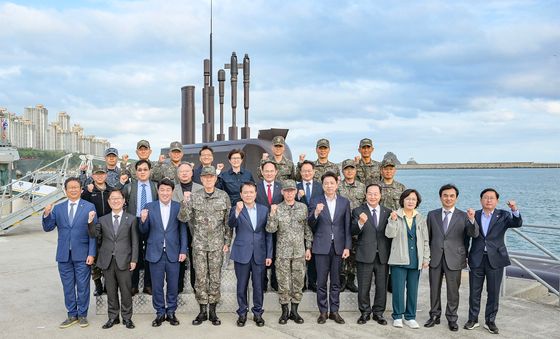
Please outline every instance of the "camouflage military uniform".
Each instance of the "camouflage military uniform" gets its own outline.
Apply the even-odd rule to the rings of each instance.
[[[223,261],[223,245],[231,246],[232,232],[227,223],[231,206],[229,196],[223,191],[216,188],[212,194],[206,193],[204,189],[192,192],[190,201],[182,204],[178,218],[183,222],[188,222],[191,228],[192,239],[193,263],[196,275],[195,286],[195,294],[197,302],[202,305],[207,304],[215,304],[219,302],[220,297],[221,272]]]
[[[275,260],[278,283],[278,292],[280,304],[287,304],[291,301],[292,303],[299,304],[302,298],[302,289],[304,285],[305,277],[305,249],[311,249],[313,235],[311,229],[307,223],[307,218],[308,210],[306,205],[296,201],[293,206],[289,206],[285,201],[279,204],[275,214],[269,216],[266,231],[272,233],[277,232],[276,257]]]
[[[278,169],[278,173],[276,179],[277,181],[282,182],[287,179],[291,179],[295,180],[296,174],[294,163],[289,159],[282,155],[282,161],[276,161],[273,157],[266,160],[261,160],[260,165],[257,171],[258,178],[262,180],[263,178],[262,174],[260,170],[262,165],[266,161],[271,161],[275,163]]]
[[[367,165],[361,158],[359,162],[356,166],[356,179],[362,183],[367,187],[369,185],[373,183],[378,183],[381,177],[380,174],[380,169],[381,163],[373,160]]]
[[[406,188],[403,184],[393,180],[392,184],[387,184],[382,181],[379,183],[382,189],[382,194],[380,204],[395,211],[399,208],[399,199],[402,193]]]
[[[164,178],[169,178],[173,180],[176,184],[179,183],[179,179],[177,175],[177,167],[167,159],[163,163],[157,162],[152,164],[151,174],[150,179],[158,182]]]
[[[361,205],[365,200],[366,190],[366,186],[362,183],[356,180],[353,184],[349,184],[343,179],[338,188],[338,194],[346,198],[350,201],[350,206],[352,210],[357,207]],[[350,256],[343,261],[343,266],[341,272],[346,278],[353,279],[356,275],[356,264],[355,260],[357,241],[357,236],[352,236],[352,247],[350,251]]]

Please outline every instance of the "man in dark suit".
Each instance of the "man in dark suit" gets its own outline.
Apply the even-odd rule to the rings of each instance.
[[[156,182],[150,180],[151,170],[151,164],[149,160],[140,160],[135,163],[136,179],[132,179],[131,182],[124,186],[122,191],[125,199],[126,204],[125,211],[137,217],[137,223],[139,224],[140,213],[147,203],[157,200],[157,186]],[[139,291],[139,270],[144,269],[144,284],[143,293],[152,295],[152,289],[149,266],[145,261],[145,251],[147,239],[147,235],[139,233],[139,250],[138,263],[132,274],[132,296],[136,295]]]
[[[248,310],[247,291],[249,278],[251,275],[253,290],[253,306],[252,310],[255,322],[258,327],[264,326],[265,322],[262,317],[264,292],[263,285],[265,270],[265,266],[271,266],[273,253],[272,235],[265,230],[268,217],[268,209],[263,205],[255,202],[256,194],[256,186],[252,181],[242,184],[240,194],[242,201],[238,201],[235,209],[231,208],[228,224],[235,232],[235,239],[232,246],[230,259],[234,260],[234,266],[237,279],[237,299],[239,307],[237,324],[240,328],[245,325]]]
[[[507,228],[517,228],[522,226],[522,219],[515,201],[511,200],[506,203],[512,212],[495,208],[499,201],[499,194],[494,188],[486,188],[480,194],[482,209],[476,211],[475,216],[476,221],[480,226],[480,236],[472,240],[468,257],[468,263],[470,268],[469,279],[469,319],[464,328],[469,330],[478,327],[478,319],[482,289],[485,278],[487,286],[487,300],[485,314],[485,327],[490,333],[497,334],[499,331],[496,325],[495,320],[498,310],[500,286],[502,280],[504,267],[511,265],[504,239]]]
[[[177,219],[180,208],[180,203],[171,200],[174,184],[170,179],[164,178],[158,184],[158,194],[159,200],[147,204],[141,213],[140,231],[148,235],[146,251],[146,260],[149,264],[151,276],[153,296],[152,302],[157,315],[152,323],[152,327],[159,327],[165,319],[175,326],[180,324],[175,315],[177,307],[179,264],[186,259],[187,247],[187,234],[186,225]],[[167,283],[166,300],[164,302],[164,278]]]
[[[457,187],[451,184],[446,184],[440,188],[439,192],[442,208],[430,211],[427,217],[427,223],[429,234],[430,251],[431,255],[429,274],[430,290],[430,302],[431,306],[430,317],[423,327],[431,327],[440,323],[441,311],[441,287],[444,274],[447,288],[447,304],[445,314],[448,322],[448,326],[451,331],[458,331],[457,318],[457,311],[459,304],[459,291],[461,280],[461,272],[466,266],[466,261],[469,238],[476,238],[479,234],[479,227],[475,220],[475,213],[473,209],[468,209],[466,213],[455,207],[459,193]]]
[[[352,241],[350,229],[351,217],[350,205],[347,199],[336,194],[338,186],[336,173],[326,172],[321,179],[325,194],[310,200],[308,223],[314,233],[312,251],[315,258],[317,270],[317,301],[320,312],[317,322],[321,324],[325,324],[329,310],[328,318],[339,324],[343,324],[344,320],[339,314],[340,273],[342,260],[349,256]],[[327,279],[330,279],[329,298],[327,296]]]
[[[385,230],[391,210],[379,204],[381,197],[381,188],[379,184],[374,183],[366,186],[366,202],[352,211],[352,234],[358,236],[356,250],[356,255],[358,286],[358,304],[361,315],[357,322],[359,324],[365,324],[371,317],[381,325],[386,325],[387,322],[383,315],[386,307],[386,303],[388,272],[388,267],[387,263],[391,247],[391,240],[385,236]],[[375,274],[375,294],[373,307],[370,302],[370,292],[373,274]]]
[[[100,248],[97,260],[97,265],[103,272],[107,291],[108,313],[108,321],[101,327],[105,329],[110,328],[114,325],[120,323],[119,311],[122,315],[123,325],[132,330],[135,326],[131,319],[133,313],[131,287],[131,273],[134,269],[138,260],[138,244],[137,221],[135,216],[123,211],[124,197],[121,191],[115,190],[109,194],[108,202],[112,211],[99,218],[98,224],[90,223],[88,229],[90,236],[95,236],[100,244]],[[120,289],[122,309],[119,304],[118,292]]]
[[[309,206],[309,202],[314,198],[324,194],[322,186],[320,182],[314,180],[314,163],[308,160],[302,162],[300,169],[300,173],[302,181],[297,183],[297,190],[296,201],[302,202]],[[317,275],[314,255],[307,263],[307,279],[306,288],[315,292],[317,291]]]
[[[265,206],[269,212],[270,210],[270,206],[279,204],[283,201],[283,197],[281,193],[281,183],[276,180],[278,172],[277,164],[271,160],[266,160],[262,162],[260,169],[264,180],[257,181],[256,185],[257,189],[256,198],[256,203]],[[277,291],[278,289],[278,284],[276,274],[276,268],[273,260],[272,264],[266,268],[271,270],[271,274],[270,283],[272,290]],[[265,293],[268,289],[268,283],[269,281],[267,272],[265,269],[263,286]],[[275,258],[276,240],[276,234],[272,234],[273,249],[273,253],[271,258]]]
[[[90,281],[91,269],[96,253],[96,238],[88,236],[88,223],[96,220],[94,205],[80,198],[81,190],[81,184],[78,178],[72,177],[65,180],[64,187],[68,199],[58,204],[53,208],[50,204],[45,207],[43,215],[42,224],[44,231],[48,232],[57,228],[58,236],[56,259],[64,293],[65,304],[68,316],[58,327],[65,328],[79,322],[80,327],[88,327],[87,315],[90,297]]]

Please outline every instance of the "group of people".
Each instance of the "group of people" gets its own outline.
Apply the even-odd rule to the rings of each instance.
[[[373,161],[373,140],[361,139],[358,149],[360,156],[345,160],[339,165],[329,161],[330,143],[326,138],[318,140],[316,146],[317,160],[309,161],[302,153],[297,164],[285,157],[285,138],[278,136],[272,139],[272,155],[264,153],[255,179],[243,165],[245,154],[236,148],[228,153],[230,169],[221,164],[213,165],[213,149],[207,146],[201,147],[198,167],[184,161],[181,142],[171,142],[168,157],[161,156],[156,163],[149,160],[152,151],[148,141],[140,140],[135,151],[139,159],[132,165],[124,154],[119,169],[117,149],[110,148],[105,151],[106,165],[94,167],[90,177],[83,168],[80,176],[67,179],[64,185],[68,199],[43,211],[44,231],[58,230],[57,260],[68,316],[59,327],[64,328],[76,324],[86,327],[91,277],[95,283],[95,295],[108,294],[108,320],[102,328],[109,328],[122,321],[127,328],[132,328],[132,297],[139,292],[139,271],[144,270],[143,293],[151,294],[156,316],[151,325],[156,327],[167,321],[172,325],[180,325],[176,315],[178,293],[183,292],[185,271],[190,270],[191,282],[200,311],[191,324],[199,325],[208,320],[214,325],[221,325],[216,308],[220,300],[221,273],[225,254],[229,251],[237,279],[238,326],[245,326],[249,310],[257,327],[263,326],[263,298],[268,288],[277,291],[282,311],[278,322],[285,325],[290,319],[299,325],[305,321],[297,311],[304,290],[316,291],[319,312],[318,323],[323,324],[329,319],[341,324],[346,323],[339,313],[339,293],[346,289],[357,294],[360,316],[356,323],[365,325],[370,319],[383,326],[388,323],[384,316],[388,291],[392,293],[392,326],[419,328],[416,317],[420,270],[429,269],[430,310],[426,328],[441,323],[441,288],[444,275],[447,287],[446,317],[450,331],[458,331],[457,314],[462,270],[469,266],[469,314],[464,329],[477,328],[483,284],[486,280],[488,294],[484,326],[490,333],[499,333],[495,322],[504,267],[510,264],[504,238],[507,228],[522,226],[522,220],[514,200],[506,202],[511,211],[497,209],[500,195],[493,187],[480,192],[481,210],[455,208],[460,189],[451,184],[442,185],[439,192],[442,207],[423,216],[417,209],[422,200],[420,193],[394,180],[396,167],[392,160]],[[247,294],[249,279],[252,285],[253,304],[250,310]],[[373,305],[370,299],[372,281],[375,287]]]

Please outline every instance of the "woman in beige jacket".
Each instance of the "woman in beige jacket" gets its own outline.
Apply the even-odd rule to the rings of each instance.
[[[401,208],[391,214],[385,233],[388,238],[392,238],[391,252],[388,262],[390,266],[392,279],[393,327],[403,327],[403,314],[405,324],[411,328],[418,329],[420,325],[415,321],[420,270],[428,267],[430,259],[429,236],[426,220],[416,209],[421,203],[421,196],[415,189],[407,189],[401,195],[399,201]],[[406,289],[406,300],[405,297],[405,287]]]

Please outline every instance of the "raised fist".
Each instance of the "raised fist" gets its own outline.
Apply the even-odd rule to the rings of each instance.
[[[390,217],[393,221],[396,221],[397,219],[397,215],[396,211],[392,211]]]
[[[302,200],[301,199],[305,194],[304,190],[302,189],[300,189],[297,194],[298,200]]]
[[[362,156],[358,155],[356,156],[355,156],[354,160],[356,164],[359,163],[360,159],[361,161],[361,157]]]
[[[274,204],[269,207],[271,208],[270,213],[271,215],[275,215],[277,210],[278,206],[277,204]]]
[[[299,161],[301,164],[304,160],[305,162],[305,155],[306,157],[305,153],[303,153],[299,155]]]
[[[51,213],[53,205],[51,204],[49,204],[45,206],[44,211],[44,215],[45,217],[49,215]]]
[[[224,167],[224,164],[222,163],[218,163],[216,166],[216,170],[218,171],[222,171]]]
[[[95,211],[94,211],[90,211],[88,215],[88,223],[94,222],[93,221],[95,217],[96,213]]]
[[[359,223],[363,225],[367,222],[367,218],[368,218],[366,213],[362,212],[359,216]]]
[[[93,191],[94,185],[95,184],[88,184],[86,188],[87,188],[88,192],[92,193],[91,192]]]
[[[121,183],[122,184],[124,185],[128,180],[129,177],[128,176],[126,173],[122,173],[120,176],[120,179],[119,179]]]
[[[317,204],[315,211],[315,215],[319,215],[321,213],[324,208],[324,204],[322,203],[318,203],[320,204]]]
[[[262,154],[262,160],[267,160],[269,158],[269,154],[265,152],[265,153]]]
[[[517,206],[515,201],[514,200],[511,200],[507,201],[507,203],[508,207],[512,210],[510,211],[515,211],[517,210]]]
[[[467,211],[467,216],[469,220],[473,220],[475,217],[475,210],[471,208],[470,207]]]
[[[143,209],[141,212],[141,222],[145,222],[147,220],[148,216],[148,211],[147,209]]]
[[[129,158],[128,154],[123,154],[122,157],[122,163],[126,164],[127,163]]]
[[[241,213],[242,210],[244,205],[243,201],[238,201],[236,204],[236,210],[237,214]]]
[[[159,163],[163,163],[165,159],[165,154],[164,156],[163,154],[159,156],[158,161]]]
[[[187,191],[183,193],[183,198],[185,202],[191,201],[190,200],[192,192],[188,191]]]

